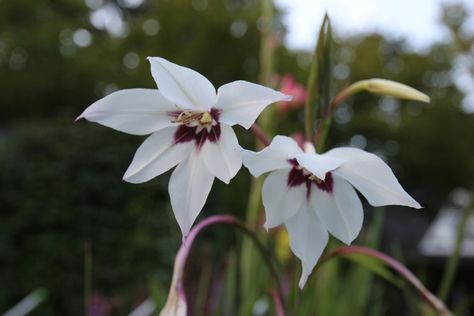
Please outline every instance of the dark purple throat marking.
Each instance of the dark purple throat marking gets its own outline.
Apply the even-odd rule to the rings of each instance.
[[[319,181],[312,179],[310,174],[305,174],[302,168],[300,168],[298,163],[297,163],[296,159],[292,159],[288,161],[294,166],[291,170],[288,175],[287,182],[288,187],[296,187],[300,185],[305,185],[307,190],[307,194],[306,195],[308,199],[311,193],[311,189],[313,184],[319,189],[325,192],[332,193],[333,189],[333,178],[331,172],[326,173],[325,180]]]
[[[200,150],[207,140],[215,144],[220,139],[221,131],[220,123],[219,122],[220,110],[212,108],[209,113],[212,117],[214,124],[207,124],[203,125],[199,123],[195,126],[189,126],[188,124],[184,124],[179,125],[174,135],[174,144],[183,143],[194,141],[197,149]],[[176,118],[180,116],[182,112],[176,111],[168,113],[171,117]],[[200,120],[199,115],[195,120]],[[202,130],[197,133],[198,128]]]

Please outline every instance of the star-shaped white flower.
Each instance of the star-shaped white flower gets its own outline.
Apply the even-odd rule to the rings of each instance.
[[[417,208],[422,207],[404,191],[391,170],[381,159],[374,155],[359,149],[346,147],[336,148],[322,154],[315,153],[312,145],[307,146],[305,153],[292,138],[277,135],[268,147],[259,152],[244,151],[243,162],[253,176],[257,177],[264,173],[272,171],[263,184],[262,194],[266,215],[265,228],[271,228],[284,223],[290,236],[290,247],[293,252],[302,262],[302,274],[299,284],[302,289],[328,242],[328,232],[346,244],[350,244],[360,232],[363,221],[363,210],[361,202],[353,186],[374,206],[393,205],[402,205]]]
[[[235,176],[242,164],[241,153],[237,138],[231,126],[238,124],[248,129],[267,105],[279,101],[292,99],[291,97],[272,89],[245,81],[236,81],[223,85],[216,91],[213,85],[203,76],[194,70],[180,66],[158,57],[149,57],[152,75],[159,89],[128,89],[115,92],[99,100],[87,108],[79,117],[131,134],[140,135],[151,134],[138,149],[124,177],[125,181],[133,183],[145,182],[178,165],[172,174],[169,183],[169,191],[172,207],[183,235],[187,234],[203,206],[211,189],[215,176],[227,184]]]

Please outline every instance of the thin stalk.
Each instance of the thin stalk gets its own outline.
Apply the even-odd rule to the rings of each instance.
[[[285,316],[285,314],[282,301],[281,302],[281,298],[278,294],[278,292],[273,289],[270,289],[270,293],[273,300],[275,304],[275,311],[277,316]]]
[[[332,112],[328,113],[326,118],[323,120],[321,125],[317,132],[316,137],[316,150],[318,153],[322,153],[324,151],[331,124],[332,120]]]
[[[203,220],[193,227],[182,244],[176,256],[175,263],[175,270],[173,278],[174,280],[171,286],[170,293],[177,291],[180,295],[182,300],[186,301],[184,289],[182,282],[182,278],[188,257],[193,243],[199,233],[205,228],[218,224],[225,224],[233,226],[239,229],[247,235],[251,239],[264,260],[264,263],[275,281],[276,287],[277,295],[281,303],[283,303],[283,291],[280,278],[276,269],[271,259],[262,243],[259,240],[254,232],[248,228],[238,220],[232,216],[228,215],[214,215]]]
[[[318,57],[316,53],[318,45],[318,40],[316,40],[314,51],[307,82],[306,89],[308,93],[306,100],[304,109],[305,109],[304,115],[305,119],[305,141],[311,141],[314,129],[315,113],[319,111],[313,107],[318,107],[317,96],[317,86],[318,61]]]
[[[260,126],[256,123],[254,123],[250,128],[250,129],[261,143],[265,146],[268,146],[270,143],[268,136],[266,134]]]
[[[472,205],[470,205],[464,209],[458,228],[457,233],[455,245],[453,252],[446,264],[445,270],[440,287],[438,292],[438,296],[444,301],[446,300],[452,285],[455,276],[458,269],[460,259],[467,226],[469,218],[473,209]]]
[[[330,259],[341,255],[353,253],[363,254],[371,257],[375,257],[400,274],[420,295],[429,305],[441,315],[444,316],[452,315],[451,311],[446,306],[443,302],[426,288],[417,277],[402,264],[393,258],[374,249],[361,246],[343,246],[323,257],[318,264],[318,267]]]
[[[274,18],[274,6],[272,0],[260,0],[261,19],[265,24],[261,32],[259,59],[260,70],[259,77],[260,84],[267,86],[271,85],[272,76],[274,72],[274,61],[275,39],[273,28]],[[241,273],[240,295],[251,300],[257,299],[261,288],[260,284],[256,280],[260,274],[261,262],[256,257],[255,250],[248,238],[242,241],[241,259],[240,263]],[[256,227],[262,210],[261,193],[263,182],[263,177],[252,178],[249,193],[245,221],[248,227]],[[273,134],[275,111],[275,107],[269,107],[260,114],[258,121],[258,125],[253,126],[252,130],[261,142],[256,144],[256,149],[261,149],[264,144],[269,142],[266,134]],[[247,304],[242,304],[240,314],[247,314],[251,312],[251,305]],[[266,236],[261,236],[264,243]]]

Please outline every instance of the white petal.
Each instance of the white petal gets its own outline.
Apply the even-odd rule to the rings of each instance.
[[[230,126],[221,123],[221,133],[220,138],[217,143],[206,141],[199,154],[201,155],[207,168],[211,173],[222,181],[228,184],[232,178],[236,175],[242,164],[242,155],[237,138],[233,130]]]
[[[343,160],[336,158],[315,153],[304,153],[295,156],[295,157],[299,164],[319,178],[324,180],[327,172],[331,171],[335,169],[340,166],[343,162]]]
[[[208,171],[199,155],[196,155],[196,151],[193,151],[192,155],[187,159],[178,165],[172,174],[169,183],[169,191],[172,208],[178,223],[184,236],[188,234],[190,229],[196,218],[202,209],[209,194],[215,177]]]
[[[306,187],[304,184],[299,186],[291,187],[288,186],[288,178],[291,168],[287,168],[272,172],[265,180],[262,190],[262,197],[265,210],[266,218],[265,228],[271,228],[280,225],[294,215],[307,203],[306,194]]]
[[[245,81],[235,81],[224,85],[219,88],[217,94],[217,102],[216,107],[222,110],[220,117],[220,121],[224,122],[232,126],[233,125],[238,124],[247,129],[253,124],[260,113],[270,104],[279,101],[290,101],[292,97],[267,87]]]
[[[192,142],[174,144],[174,134],[176,130],[175,126],[170,128],[167,128],[154,133],[146,139],[136,152],[132,162],[126,172],[123,178],[125,181],[133,183],[140,183],[145,182],[165,172],[187,158],[194,147]]]
[[[302,289],[328,242],[328,234],[326,230],[322,225],[313,209],[309,208],[304,208],[286,222],[286,227],[289,233],[290,247],[292,251],[302,262],[302,274],[299,283],[299,287]]]
[[[326,155],[342,159],[345,161],[338,169],[334,170],[334,173],[350,182],[353,186],[363,194],[371,205],[375,206],[392,205],[402,205],[417,208],[421,208],[418,202],[405,192],[388,165],[381,159],[375,155],[356,148],[343,147],[333,149],[326,153]]]
[[[278,135],[272,140],[271,144],[259,152],[255,152],[247,150],[243,150],[243,163],[253,176],[257,177],[264,173],[278,169],[290,167],[288,160],[303,152],[292,138]]]
[[[216,93],[215,88],[209,80],[194,70],[172,63],[165,59],[157,57],[148,57],[151,67],[152,76],[157,84],[159,90],[165,97],[179,106],[188,109],[200,109],[207,110],[216,103]]]
[[[97,101],[87,108],[77,119],[83,118],[126,133],[138,135],[145,135],[173,125],[170,120],[168,113],[177,110],[173,103],[164,98],[158,90],[148,89],[127,89],[114,92]]]
[[[358,235],[362,227],[363,221],[363,210],[361,202],[354,189],[346,180],[333,176],[333,192],[322,191],[313,184],[311,195],[311,203],[323,225],[332,235],[349,245]]]

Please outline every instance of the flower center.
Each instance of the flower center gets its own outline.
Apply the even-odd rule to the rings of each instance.
[[[307,193],[307,197],[309,198],[311,190],[313,184],[319,189],[326,192],[331,193],[333,189],[333,180],[331,172],[327,173],[324,180],[318,177],[303,167],[299,165],[295,158],[288,161],[294,166],[291,170],[288,175],[287,183],[288,187],[296,187],[300,185],[306,185]]]
[[[182,143],[194,141],[198,150],[203,146],[206,141],[216,142],[220,139],[221,130],[219,120],[219,110],[213,108],[209,111],[198,111],[188,110],[169,113],[171,118],[171,122],[180,124],[177,129],[174,136],[174,143]]]
[[[179,123],[189,125],[211,125],[214,121],[213,117],[210,112],[204,111],[182,111],[175,117],[171,119],[171,122],[175,123]]]

